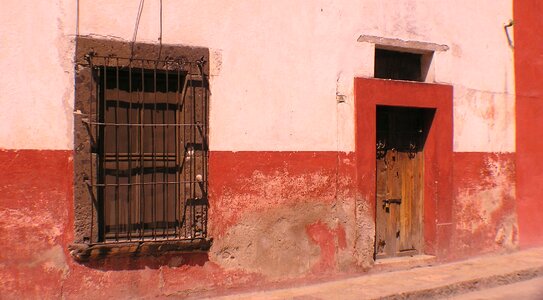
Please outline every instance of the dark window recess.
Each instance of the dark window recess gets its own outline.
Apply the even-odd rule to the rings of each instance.
[[[398,107],[390,106],[383,106],[379,105],[377,108],[377,144],[381,145],[381,150],[386,151],[392,149],[402,152],[419,152],[423,150],[435,113],[435,109],[425,108]],[[396,130],[391,130],[392,126]]]
[[[92,74],[92,82],[88,106],[90,113],[82,120],[88,129],[90,144],[88,155],[91,176],[85,180],[93,201],[88,240],[89,244],[146,241],[190,240],[207,238],[207,216],[208,202],[207,198],[208,132],[208,99],[206,75],[202,71],[203,60],[191,62],[182,60],[166,60],[162,61],[98,56],[90,54],[88,59]]]
[[[423,81],[421,64],[422,54],[402,52],[380,49],[375,49],[374,77],[377,78],[399,80],[419,81]]]

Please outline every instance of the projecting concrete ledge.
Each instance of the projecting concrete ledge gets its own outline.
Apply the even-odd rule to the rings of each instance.
[[[376,36],[366,35],[362,35],[356,40],[359,42],[366,42],[375,44],[381,48],[385,48],[393,50],[409,50],[409,52],[427,52],[446,51],[450,48],[446,45],[428,42],[416,41],[403,40],[395,38],[389,38]]]
[[[433,299],[452,296],[469,292],[527,280],[543,275],[543,247],[506,254],[481,257],[460,262],[393,272],[381,273],[294,288],[248,293],[222,297],[221,299],[356,299]]]

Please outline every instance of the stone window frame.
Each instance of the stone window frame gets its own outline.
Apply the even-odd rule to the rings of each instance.
[[[89,61],[89,55],[94,55],[140,59],[158,60],[168,58],[205,62],[209,61],[209,48],[172,45],[162,45],[142,43],[133,43],[117,40],[96,38],[89,36],[78,36],[76,40],[75,63],[75,92],[74,115],[74,241],[69,247],[70,252],[76,260],[83,261],[114,256],[137,256],[154,255],[180,251],[206,251],[210,248],[212,241],[206,234],[198,238],[186,239],[165,240],[117,241],[113,243],[105,243],[92,234],[94,229],[92,224],[97,224],[97,201],[92,188],[89,184],[89,176],[96,178],[96,174],[90,174],[89,168],[95,161],[88,156],[92,141],[89,126],[85,121],[88,117],[89,107],[89,98],[94,97],[91,92],[95,86],[93,75]],[[200,69],[202,82],[205,83],[205,92],[207,101],[205,106],[207,127],[209,116],[209,82],[208,78],[209,70],[209,63],[202,63]],[[206,209],[206,227],[207,225],[207,207]],[[206,140],[201,144],[207,144]]]

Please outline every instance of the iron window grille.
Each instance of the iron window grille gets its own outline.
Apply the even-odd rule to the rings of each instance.
[[[190,61],[184,58],[157,60],[126,58],[113,56],[99,56],[92,52],[85,56],[91,72],[91,82],[89,86],[89,100],[82,121],[88,133],[88,144],[89,176],[83,179],[88,188],[91,210],[85,243],[92,244],[131,242],[205,239],[207,235],[208,183],[208,85],[204,59]]]

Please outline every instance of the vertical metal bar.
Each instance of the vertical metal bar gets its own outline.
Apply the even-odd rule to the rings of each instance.
[[[196,133],[195,139],[200,141],[201,145],[201,150],[199,153],[199,157],[200,167],[196,176],[200,175],[200,180],[196,180],[196,184],[200,190],[202,200],[206,199],[205,184],[204,186],[205,152],[205,135],[204,128],[205,124],[204,117],[205,116],[204,109],[205,104],[204,101],[204,84],[203,61],[197,61],[197,67],[200,78],[200,83],[197,88],[196,103],[196,110],[197,114],[196,119]],[[204,207],[204,201],[201,201],[198,207],[198,214],[195,225],[198,237],[202,237],[204,231],[203,227]]]
[[[189,81],[190,75],[185,68],[188,63],[180,62],[178,73],[179,80],[178,85],[181,81],[180,73],[183,72],[183,82],[180,88],[181,92],[177,103],[182,102],[178,105],[177,116],[177,124],[182,124],[184,125],[178,128],[177,142],[178,148],[178,153],[180,162],[178,172],[178,181],[177,179],[178,186],[179,208],[178,212],[180,217],[179,227],[179,238],[187,238],[187,213],[186,215],[187,207],[187,164],[189,164],[191,158],[189,152],[186,136],[187,136],[187,130],[191,129],[187,125],[187,121],[186,93],[189,87]],[[183,210],[181,214],[181,209]]]
[[[131,143],[132,127],[132,122],[131,118],[133,97],[132,92],[132,62],[130,59],[128,67],[128,77],[129,101],[127,113],[127,124],[128,122],[127,131],[127,137],[128,145],[127,149],[128,153],[128,197],[127,201],[128,211],[128,221],[127,219],[128,227],[127,239],[131,242],[132,222],[132,205],[131,201],[132,193],[132,150]]]
[[[145,124],[144,117],[145,95],[145,75],[144,62],[145,61],[141,60],[141,100],[139,112],[140,118],[140,134],[139,138],[140,164],[140,208],[141,206],[140,215],[140,222],[141,220],[140,229],[140,237],[142,241],[144,239],[145,229],[145,188],[144,181],[145,183],[144,160],[144,122]]]
[[[180,157],[179,148],[180,150],[179,143],[180,142],[179,135],[179,126],[174,126],[174,132],[175,138],[174,142],[175,158],[175,183],[174,187],[175,191],[174,208],[175,232],[175,236],[179,237],[178,231],[180,224],[179,216],[180,216],[178,203],[180,200],[180,182],[179,184],[180,176],[180,166],[179,155]],[[180,68],[178,65],[177,72],[177,83],[176,98],[174,116],[174,123],[175,125],[179,124],[179,106],[180,84]]]
[[[204,85],[205,85],[204,81],[203,64],[200,69],[201,83],[200,93],[201,97],[199,102],[200,102],[201,115],[200,126],[201,134],[202,150],[201,154],[202,156],[201,160],[202,164],[201,166],[202,186],[201,184],[202,192],[202,197],[205,197],[205,188],[204,184],[205,166],[206,141],[205,140],[206,134],[205,105],[205,89]]]
[[[202,128],[203,135],[202,138],[202,153],[203,157],[202,168],[202,186],[203,192],[205,199],[202,209],[202,223],[203,237],[207,237],[207,205],[208,201],[207,197],[208,185],[207,169],[208,165],[208,151],[207,128],[208,124],[207,107],[208,103],[207,94],[206,77],[202,66],[201,72],[202,82]]]
[[[198,90],[195,84],[193,82],[192,87],[192,139],[192,144],[196,146],[198,141],[198,108],[197,110],[198,103],[197,99]],[[193,197],[195,200],[197,197],[196,176],[198,172],[198,157],[195,146],[194,153],[194,158],[192,175],[191,177]],[[193,213],[192,214],[192,222],[191,226],[192,230],[192,237],[195,238],[197,233],[196,230],[197,230],[196,226],[197,222],[196,217],[196,202],[191,205]],[[198,74],[198,65],[196,62],[194,65],[195,69],[194,74]]]
[[[117,94],[116,97],[116,103],[114,121],[115,125],[114,127],[115,149],[115,162],[116,166],[115,183],[116,183],[115,188],[115,224],[116,228],[115,235],[115,240],[118,241],[118,236],[120,229],[119,219],[120,217],[120,203],[119,186],[120,188],[119,181],[119,171],[120,165],[119,165],[118,132],[118,126],[119,100],[120,96],[119,77],[118,58],[116,58],[115,74]]]
[[[91,212],[91,221],[90,234],[89,238],[90,240],[90,244],[94,242],[93,238],[94,224],[94,211],[97,207],[93,200],[94,188],[94,181],[93,166],[94,162],[93,157],[93,146],[95,147],[97,145],[92,145],[92,136],[89,139],[89,152],[90,172],[89,177],[91,194],[89,198],[90,202]],[[90,89],[90,96],[88,100],[88,105],[89,113],[88,111],[89,129],[90,127],[89,134],[94,135],[94,137],[98,137],[93,131],[94,127],[91,125],[93,121],[98,121],[93,119],[93,105],[92,103],[94,98],[93,91],[93,83],[95,84],[94,89],[98,86],[94,80],[94,72],[93,57],[89,54],[90,78],[91,82]]]
[[[105,183],[106,181],[105,168],[104,164],[105,152],[106,130],[107,128],[105,124],[106,104],[107,78],[107,66],[108,62],[104,57],[104,67],[102,67],[103,77],[103,86],[100,90],[101,94],[101,106],[100,110],[101,120],[104,124],[100,129],[101,135],[100,144],[100,153],[99,157],[100,161],[99,165],[100,169],[100,183]],[[107,208],[106,198],[107,190],[107,186],[104,185],[102,188],[101,199],[102,220],[100,222],[102,226],[101,239],[105,241],[106,229],[105,212]]]
[[[163,111],[163,123],[166,124],[163,128],[163,169],[164,167],[163,176],[163,215],[163,219],[165,222],[165,226],[163,232],[163,236],[168,237],[169,222],[168,207],[169,209],[168,192],[169,184],[168,186],[169,178],[169,155],[167,139],[168,135],[167,134],[170,125],[168,121],[169,103],[169,73],[166,67],[165,74],[165,103],[166,101],[165,108]]]
[[[193,77],[196,73],[193,69],[195,65],[191,64],[191,75],[190,79],[191,97],[192,110],[191,114],[190,127],[190,141],[193,146],[192,153],[192,160],[191,160],[189,177],[190,183],[190,196],[192,199],[196,199],[196,187],[194,183],[196,179],[196,159],[197,157],[195,144],[196,146],[196,88],[194,84]],[[191,222],[190,223],[190,235],[193,239],[195,235],[194,226],[196,220],[195,213],[195,203],[194,200],[191,204],[190,209]]]
[[[183,138],[182,140],[184,148],[183,167],[182,171],[183,173],[183,184],[182,188],[183,192],[183,219],[182,221],[184,234],[184,238],[187,238],[187,218],[186,214],[187,206],[187,173],[187,164],[190,164],[190,149],[188,148],[187,137],[187,126],[183,126]],[[182,114],[183,118],[182,120],[182,124],[187,124],[187,114],[186,95],[186,90],[188,90],[188,82],[190,74],[190,69],[186,76],[184,91],[185,91],[182,95]]]
[[[152,178],[153,186],[152,184],[153,190],[153,202],[152,206],[153,210],[152,214],[153,218],[153,239],[156,239],[157,215],[157,186],[156,155],[157,155],[156,148],[156,123],[155,114],[157,114],[157,80],[156,76],[157,68],[157,62],[155,62],[153,72],[153,84],[154,90],[153,105],[153,109],[151,117],[151,121],[153,125],[152,128],[152,161],[153,169]]]

